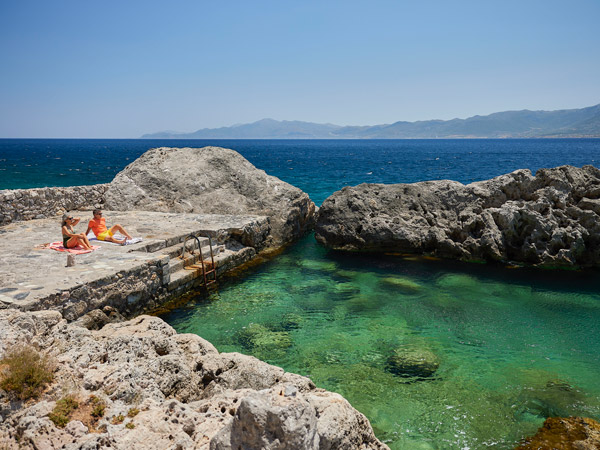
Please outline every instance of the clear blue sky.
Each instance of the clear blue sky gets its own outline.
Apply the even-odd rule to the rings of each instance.
[[[518,109],[549,110],[585,107],[600,103],[600,0],[555,0],[355,1],[260,1],[62,1],[0,0],[0,137],[78,137],[135,138],[145,133],[167,130],[186,131],[245,123],[268,117],[280,120],[298,120],[345,125],[369,125],[406,120],[448,119]]]

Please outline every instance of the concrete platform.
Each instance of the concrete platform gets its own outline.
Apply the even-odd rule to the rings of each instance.
[[[215,243],[230,245],[238,249],[249,248],[248,242],[260,247],[260,240],[268,235],[268,219],[260,216],[231,216],[163,213],[139,211],[103,211],[109,227],[119,222],[133,237],[143,237],[143,242],[125,246],[99,241],[90,241],[94,245],[100,245],[99,249],[87,254],[75,255],[76,265],[66,268],[67,253],[40,247],[44,244],[62,240],[60,217],[13,223],[0,227],[0,308],[13,307],[25,310],[35,310],[47,308],[66,309],[60,303],[84,302],[87,306],[78,305],[77,312],[70,311],[72,318],[100,305],[119,304],[118,291],[128,300],[123,305],[131,304],[133,299],[137,302],[144,297],[161,296],[161,288],[168,286],[170,274],[168,269],[173,247],[184,240],[190,233],[212,237]],[[88,220],[92,217],[91,210],[72,213],[76,217],[81,217],[81,221],[75,228],[75,232],[85,232]],[[144,309],[144,305],[137,305],[136,313]],[[129,281],[126,287],[121,281],[127,277]],[[115,283],[115,289],[110,289],[110,283]],[[172,246],[170,252],[161,251]],[[244,246],[237,241],[246,241]],[[243,258],[248,259],[248,251]]]

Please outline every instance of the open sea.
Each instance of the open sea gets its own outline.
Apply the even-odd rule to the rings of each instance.
[[[196,333],[212,342],[221,351],[237,351],[253,355],[290,371],[308,376],[320,387],[338,392],[369,418],[378,437],[394,449],[509,449],[536,430],[548,416],[582,416],[600,419],[600,272],[548,271],[389,256],[351,255],[328,251],[316,244],[311,234],[278,256],[235,279],[224,280],[212,294],[199,293],[188,303],[162,317],[180,332]],[[0,189],[104,183],[148,149],[157,146],[197,147],[215,145],[236,149],[257,167],[306,191],[318,206],[329,195],[344,186],[366,182],[397,183],[449,178],[466,183],[490,178],[521,168],[536,169],[567,164],[600,166],[600,139],[498,140],[46,140],[0,139]],[[390,371],[392,355],[404,352],[434,354],[441,365],[433,377],[402,378]]]

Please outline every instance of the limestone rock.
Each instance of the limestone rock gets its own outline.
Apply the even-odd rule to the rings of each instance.
[[[256,392],[242,399],[233,419],[211,441],[210,450],[231,450],[240,448],[251,449],[296,449],[300,450],[319,449],[325,450],[334,449],[384,449],[388,447],[374,439],[371,433],[365,432],[368,428],[368,421],[364,415],[355,412],[349,403],[338,394],[317,390],[304,393],[298,392],[292,385],[279,388]]]
[[[89,312],[77,320],[77,324],[90,330],[98,330],[108,323],[113,322],[118,322],[124,320],[124,317],[114,308],[110,306],[106,306],[101,310],[97,309]]]
[[[0,358],[12,344],[26,342],[33,345],[56,361],[55,382],[46,389],[37,403],[14,403],[0,390],[0,436],[3,448],[37,449],[44,448],[86,449],[97,448],[160,450],[167,448],[193,449],[226,448],[233,443],[235,448],[333,448],[387,449],[375,437],[367,419],[340,396],[316,388],[309,379],[238,353],[219,353],[212,344],[194,334],[178,334],[158,317],[141,316],[125,322],[105,323],[104,316],[111,318],[109,310],[94,315],[104,325],[99,330],[87,329],[75,323],[69,323],[57,312],[24,312],[9,308],[0,312]],[[57,428],[47,416],[65,395],[72,395],[80,405],[64,428]],[[101,413],[92,415],[92,407],[100,402],[103,406]],[[244,427],[251,427],[252,434],[239,431]]]
[[[212,439],[210,446],[211,450],[231,450],[240,448],[281,449],[285,448],[304,449],[318,449],[319,438],[317,432],[317,418],[315,409],[307,399],[291,396],[279,395],[271,391],[254,393],[242,399],[233,420]]]
[[[529,170],[520,170],[488,180],[464,185],[457,182],[445,180],[393,185],[367,184],[344,188],[326,199],[319,211],[315,234],[317,240],[326,246],[339,250],[418,253],[465,260],[510,261],[542,266],[598,266],[600,261],[600,170],[592,166],[580,168],[562,166],[552,169],[540,169],[534,177]]]
[[[600,423],[592,419],[577,417],[562,418],[558,417],[552,417],[545,420],[543,425],[534,436],[526,439],[521,445],[517,446],[515,450],[533,450],[542,449],[565,450],[597,450],[600,446]]]
[[[105,208],[117,210],[149,210],[154,211],[238,215],[260,215],[269,217],[271,224],[271,246],[280,246],[296,239],[314,224],[315,205],[304,192],[258,169],[234,150],[215,147],[199,148],[157,148],[148,151],[118,174],[110,184],[105,196]]]

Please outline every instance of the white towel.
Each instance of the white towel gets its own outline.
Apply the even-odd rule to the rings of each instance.
[[[128,239],[125,243],[125,245],[129,245],[141,242],[143,241],[143,237],[133,237],[132,239]],[[119,233],[114,233],[113,238],[120,241],[121,240],[125,239],[125,236],[124,236]],[[91,231],[87,236],[90,241],[94,240],[98,242],[98,240],[95,235]],[[102,241],[100,242],[105,242],[111,244],[120,245],[118,244],[113,242],[107,241]]]

